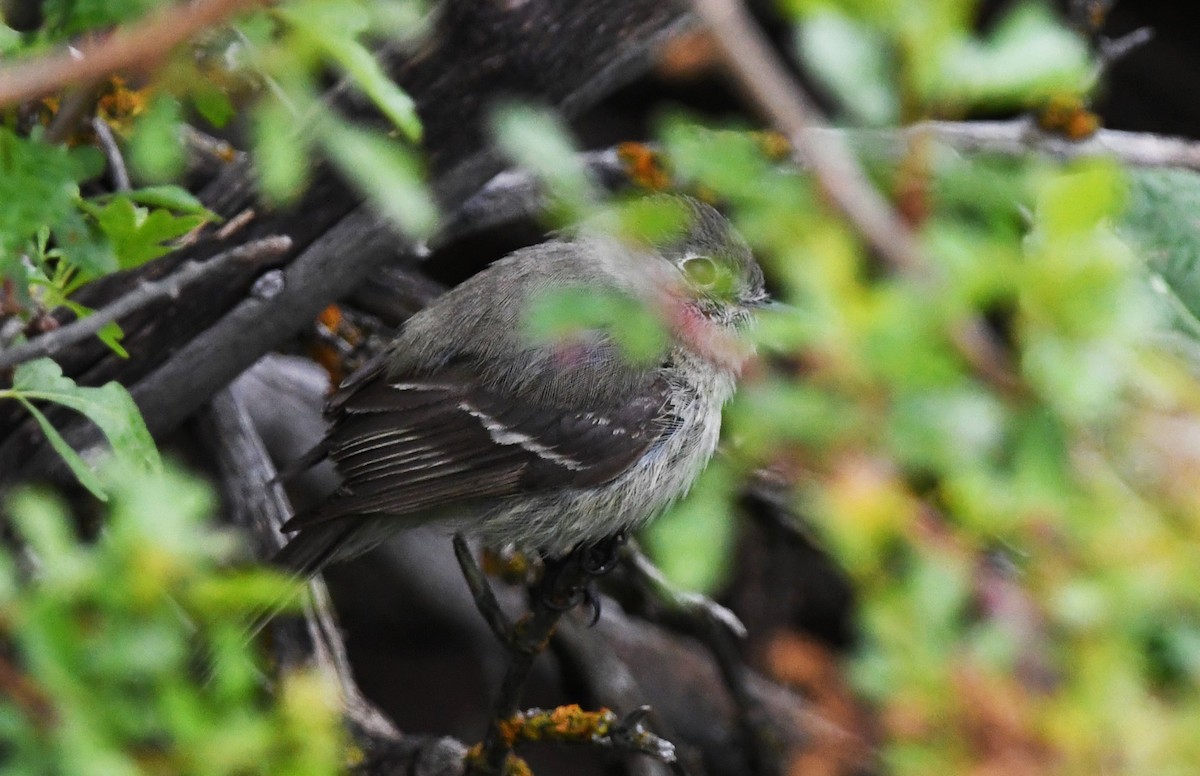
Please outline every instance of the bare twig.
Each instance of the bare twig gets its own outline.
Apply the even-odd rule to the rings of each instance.
[[[483,572],[475,561],[468,544],[462,534],[455,534],[453,541],[454,552],[463,575],[467,583],[476,606],[492,633],[501,644],[507,647],[512,646],[513,634],[513,626],[501,608]]]
[[[744,639],[747,635],[746,627],[732,611],[704,595],[677,589],[641,550],[636,543],[631,541],[621,549],[622,559],[637,580],[663,603],[673,610],[724,629],[737,638]]]
[[[97,116],[92,118],[91,125],[97,137],[100,146],[106,157],[114,186],[117,191],[129,191],[132,187],[130,179],[123,156],[110,127],[103,119]]]
[[[692,0],[693,7],[709,26],[730,71],[754,103],[787,138],[837,208],[883,260],[895,271],[929,282],[927,263],[911,230],[866,178],[841,134],[824,131],[825,123],[811,100],[789,74],[779,57],[775,54],[739,0]],[[1019,384],[1000,346],[991,341],[989,332],[980,322],[968,321],[961,331],[951,332],[952,341],[975,372],[1007,393]]]
[[[68,90],[62,99],[60,106],[47,128],[43,138],[47,143],[56,144],[65,142],[72,136],[86,115],[92,112],[97,98],[97,90],[92,84],[84,84]]]
[[[204,262],[189,262],[171,275],[159,281],[148,281],[93,314],[0,353],[0,369],[7,369],[29,360],[53,354],[65,347],[79,342],[95,334],[106,325],[157,299],[177,297],[184,287],[230,264],[258,262],[281,255],[291,247],[291,240],[286,236],[272,236],[248,243],[220,254]]]
[[[813,133],[808,130],[824,127],[824,123],[812,102],[794,81],[738,0],[692,0],[692,6],[711,31],[730,71],[741,87],[777,129],[786,136],[834,204],[881,257],[895,269],[906,271],[918,270],[924,263],[912,232],[882,196],[871,186],[840,135],[833,133]]]
[[[153,65],[178,45],[208,27],[223,21],[238,12],[259,4],[261,0],[194,0],[188,4],[170,6],[138,22],[117,30],[110,36],[83,43],[76,48],[16,63],[0,69],[0,106],[8,106],[46,95],[69,85],[84,85],[126,68]]]

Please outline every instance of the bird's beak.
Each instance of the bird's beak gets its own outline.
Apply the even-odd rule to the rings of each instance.
[[[778,313],[792,311],[794,307],[785,303],[776,300],[765,294],[761,298],[750,301],[749,306],[758,310]]]

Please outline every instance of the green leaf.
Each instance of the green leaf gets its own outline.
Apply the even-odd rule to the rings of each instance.
[[[45,225],[57,224],[72,212],[78,189],[76,183],[83,174],[78,159],[61,147],[44,144],[34,139],[19,137],[7,128],[0,127],[0,208],[0,252],[16,250]]]
[[[556,215],[565,220],[576,221],[589,212],[600,198],[598,190],[588,173],[566,128],[554,114],[525,106],[508,106],[494,113],[493,126],[498,144],[506,155],[519,166],[534,172],[544,183],[561,211]]]
[[[1135,245],[1151,274],[1151,289],[1163,300],[1166,310],[1179,330],[1200,343],[1200,174],[1183,170],[1130,170],[1129,176],[1128,206],[1118,227],[1121,236]]]
[[[39,359],[19,366],[15,371],[12,389],[0,394],[23,400],[42,400],[61,404],[84,415],[101,429],[118,458],[142,470],[156,472],[161,470],[161,462],[157,449],[136,405],[126,389],[118,383],[111,382],[97,388],[80,387],[62,374],[61,367],[50,359]],[[74,470],[76,463],[63,448],[65,444],[61,437],[47,431],[50,440]],[[40,416],[39,421],[45,430],[49,424]],[[81,482],[93,489],[82,477]]]
[[[621,294],[599,292],[594,289],[564,288],[546,292],[531,299],[524,323],[524,333],[529,341],[537,343],[562,343],[566,348],[578,338],[589,343],[597,331],[611,336],[620,347],[623,355],[634,363],[649,363],[660,359],[669,344],[665,328],[652,310],[637,300]]]
[[[812,74],[858,122],[874,125],[894,123],[899,117],[898,95],[893,80],[896,68],[888,40],[879,32],[836,11],[822,11],[804,20],[797,32],[797,45],[800,56]]]
[[[325,151],[342,172],[356,184],[382,213],[407,233],[420,237],[430,234],[436,225],[437,213],[431,195],[423,181],[420,161],[414,153],[400,144],[376,134],[331,121],[325,123],[321,134]]]
[[[394,83],[380,66],[374,55],[354,37],[365,29],[366,18],[357,19],[348,9],[338,8],[335,14],[315,12],[318,8],[329,9],[328,3],[306,3],[295,6],[279,8],[278,13],[343,69],[357,87],[361,89],[411,142],[420,142],[422,129],[415,103],[411,97]]]
[[[53,448],[67,464],[80,483],[97,498],[103,501],[107,500],[107,495],[98,476],[76,451],[71,447],[40,410],[24,397],[16,397],[34,417]]]
[[[163,208],[181,214],[202,216],[209,220],[214,220],[218,218],[216,214],[206,208],[197,198],[184,188],[173,184],[145,187],[122,193],[118,195],[141,205],[158,208]]]
[[[52,230],[58,251],[66,261],[80,270],[83,279],[92,279],[118,270],[119,264],[111,244],[102,238],[91,229],[79,211],[74,208],[64,213]]]
[[[724,581],[731,557],[736,532],[732,496],[736,489],[732,473],[724,466],[714,464],[706,469],[688,495],[665,514],[648,525],[643,534],[648,551],[666,577],[683,589],[711,593]]]
[[[121,344],[124,334],[120,327],[114,320],[101,327],[96,336],[117,355],[122,358],[129,358],[129,354]],[[82,318],[93,313],[93,309],[65,298],[61,303],[69,308],[78,318]]]
[[[236,109],[228,95],[216,85],[206,81],[197,81],[192,84],[193,91],[190,95],[191,103],[204,119],[217,128],[223,128],[236,114]]]
[[[170,252],[173,248],[163,243],[186,234],[205,222],[206,218],[200,215],[189,215],[177,216],[162,208],[151,210],[135,206],[130,196],[116,195],[104,206],[89,205],[88,210],[111,243],[121,269],[130,269]]]
[[[935,53],[928,81],[922,85],[926,100],[962,107],[973,106],[994,108],[1029,106],[1059,94],[1080,94],[1090,86],[1093,71],[1086,45],[1082,37],[1067,28],[1042,4],[1026,2],[1016,7],[1001,20],[990,37],[983,41],[964,36]]]
[[[291,110],[277,99],[263,99],[256,107],[253,114],[254,153],[253,158],[262,191],[269,200],[279,203],[290,201],[301,191],[307,181],[308,169],[307,157],[310,143],[309,134],[297,132],[295,118]]]
[[[134,169],[143,177],[152,181],[164,181],[175,177],[183,168],[185,160],[181,134],[182,120],[182,109],[177,99],[165,94],[158,94],[137,123],[129,147],[129,159]]]

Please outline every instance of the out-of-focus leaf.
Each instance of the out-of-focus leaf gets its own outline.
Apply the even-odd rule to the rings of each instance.
[[[182,110],[178,100],[168,94],[158,94],[137,123],[129,147],[129,159],[135,171],[143,177],[151,181],[164,181],[173,178],[182,170],[185,160],[181,134],[182,120]]]
[[[429,235],[436,225],[437,213],[430,192],[424,183],[421,163],[415,154],[401,144],[378,135],[338,123],[323,123],[322,136],[324,148],[337,167],[366,194],[380,211],[407,233],[420,237]]]
[[[127,192],[120,192],[120,196],[140,205],[170,210],[180,214],[203,216],[207,219],[215,219],[216,215],[210,211],[189,191],[178,185],[166,184],[135,189]]]
[[[614,339],[625,356],[633,363],[648,363],[660,359],[668,344],[666,329],[657,315],[643,303],[623,295],[600,293],[593,289],[567,289],[548,292],[531,300],[524,324],[524,335],[533,343],[561,343],[568,349],[580,338],[579,345],[586,348],[597,334]]]
[[[931,102],[960,108],[972,106],[995,108],[1033,105],[1059,94],[1076,94],[1084,92],[1090,85],[1093,73],[1087,48],[1081,37],[1068,29],[1041,3],[1025,2],[1013,9],[998,23],[993,33],[982,42],[964,35],[955,43],[946,44],[930,70],[931,81],[923,84],[925,98]]]
[[[15,250],[45,225],[57,224],[72,211],[78,189],[76,183],[83,175],[79,158],[61,147],[44,144],[32,138],[21,138],[7,128],[0,127],[0,208],[0,252]]]
[[[277,12],[336,62],[356,84],[412,143],[421,140],[421,125],[413,99],[392,81],[380,66],[374,55],[354,37],[365,30],[367,17],[353,13],[351,9],[326,3],[300,3],[293,6],[281,6]]]
[[[493,126],[497,142],[506,155],[519,166],[532,171],[542,179],[553,199],[557,217],[565,222],[577,221],[588,214],[601,198],[565,128],[559,120],[550,113],[523,106],[508,106],[493,114]]]
[[[253,114],[254,138],[254,162],[263,193],[271,200],[277,202],[287,202],[299,193],[307,180],[309,166],[307,156],[310,145],[310,139],[307,133],[302,133],[291,110],[276,99],[265,99],[256,106]]]
[[[857,122],[873,125],[895,123],[899,114],[898,94],[893,83],[895,64],[890,54],[890,43],[884,34],[835,11],[822,11],[804,19],[797,31],[797,44],[800,55],[809,70]]]
[[[197,82],[190,96],[190,101],[200,115],[207,121],[215,127],[222,128],[236,115],[236,109],[230,97],[217,86],[207,82]]]
[[[1134,170],[1129,173],[1129,203],[1118,228],[1120,234],[1136,246],[1138,255],[1143,258],[1152,277],[1151,288],[1163,300],[1165,308],[1181,331],[1200,342],[1200,174],[1183,170]]]
[[[725,579],[736,531],[732,498],[734,494],[734,477],[727,467],[713,464],[701,476],[689,494],[665,514],[651,523],[643,533],[648,551],[660,569],[670,580],[683,589],[704,592],[714,592]]]

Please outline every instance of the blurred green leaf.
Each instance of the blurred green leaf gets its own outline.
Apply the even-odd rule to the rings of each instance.
[[[518,166],[532,171],[543,181],[552,199],[551,211],[561,223],[578,222],[591,212],[600,196],[563,124],[550,112],[523,106],[509,105],[493,113],[492,122],[497,143],[503,152]]]
[[[202,216],[209,220],[214,220],[217,216],[210,211],[189,191],[178,185],[164,185],[144,187],[121,193],[114,196],[125,198],[139,205],[169,210],[184,215]]]
[[[1179,329],[1200,342],[1200,221],[1200,174],[1183,170],[1136,170],[1129,173],[1129,205],[1118,227],[1120,234],[1136,246],[1154,280],[1150,288],[1163,299],[1163,307]]]
[[[128,158],[135,172],[151,182],[167,181],[175,177],[184,169],[185,157],[182,140],[182,108],[176,97],[161,93],[156,95],[138,122],[128,147]]]
[[[425,185],[421,163],[415,154],[401,144],[378,135],[335,122],[329,122],[322,127],[322,140],[326,151],[339,169],[367,195],[381,212],[407,233],[420,237],[428,236],[435,228],[438,216],[432,197]]]
[[[300,2],[280,6],[277,12],[297,30],[302,32],[342,68],[351,78],[354,84],[368,96],[405,136],[411,142],[420,142],[422,129],[414,101],[388,77],[373,55],[356,37],[366,31],[367,17],[357,8],[323,2]]]
[[[311,137],[299,130],[298,123],[292,111],[280,101],[273,99],[265,99],[258,104],[253,113],[254,127],[254,163],[263,192],[271,201],[286,202],[297,196],[308,179],[308,163],[307,156],[311,143]]]
[[[634,363],[650,363],[661,358],[668,344],[665,327],[655,312],[638,300],[616,293],[601,293],[589,288],[551,290],[530,300],[524,323],[524,335],[532,343],[559,344],[568,349],[576,342],[585,346],[594,342],[597,335],[615,340],[624,356]]]
[[[14,251],[44,225],[58,224],[71,213],[78,192],[77,183],[86,173],[79,157],[61,147],[44,144],[33,138],[21,138],[7,128],[0,127],[0,201],[5,205],[0,210],[0,252]]]
[[[843,14],[827,10],[814,14],[804,19],[797,30],[797,47],[802,60],[812,74],[831,94],[856,122],[871,125],[882,125],[896,122],[899,115],[898,93],[893,82],[896,67],[887,37],[880,32]]]
[[[648,526],[642,534],[648,551],[667,578],[683,589],[710,593],[718,589],[727,574],[736,532],[733,501],[735,478],[727,467],[718,464],[708,467],[685,498]]]
[[[4,621],[5,657],[9,679],[32,691],[32,695],[0,694],[0,739],[5,773],[107,775],[157,772],[193,776],[239,776],[250,773],[333,775],[340,772],[347,757],[336,695],[324,677],[288,673],[277,678],[275,694],[264,692],[263,666],[243,635],[246,619],[243,594],[295,583],[265,569],[242,574],[227,567],[233,545],[207,523],[215,501],[207,486],[170,468],[154,473],[117,466],[107,466],[100,474],[111,496],[105,530],[93,544],[76,539],[73,519],[59,500],[31,491],[19,491],[6,504],[18,539],[37,557],[36,575],[15,574],[9,548],[0,549],[0,621]]]
[[[1004,16],[986,40],[979,41],[965,34],[932,55],[929,80],[918,84],[926,101],[961,109],[965,107],[1008,108],[1034,105],[1059,94],[1082,94],[1091,86],[1093,71],[1085,41],[1064,26],[1045,5],[1039,2],[1021,2]]]

